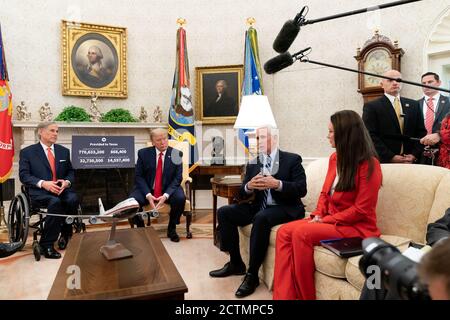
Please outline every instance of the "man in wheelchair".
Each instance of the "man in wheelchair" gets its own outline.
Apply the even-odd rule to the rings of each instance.
[[[46,208],[48,213],[59,214],[66,214],[75,215],[78,205],[78,198],[75,192],[71,188],[74,178],[74,171],[71,164],[70,157],[70,151],[66,148],[56,143],[58,135],[58,125],[53,122],[46,122],[38,125],[38,134],[40,141],[36,144],[27,147],[20,151],[19,170],[20,181],[26,186],[31,201],[31,205]],[[61,231],[61,237],[65,238],[66,245],[72,234],[72,225],[65,223],[64,217],[46,215],[41,237],[39,243],[40,251],[46,258],[57,259],[61,257],[60,253],[55,250],[53,246]]]

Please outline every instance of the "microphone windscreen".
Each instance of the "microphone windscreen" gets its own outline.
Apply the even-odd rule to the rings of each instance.
[[[285,52],[267,61],[264,65],[264,70],[265,70],[267,74],[272,74],[277,72],[293,64],[294,60],[290,53],[289,52]]]
[[[297,36],[299,32],[300,28],[297,24],[295,24],[293,20],[290,20],[286,21],[273,43],[273,48],[276,52],[281,53],[286,52],[289,48]]]

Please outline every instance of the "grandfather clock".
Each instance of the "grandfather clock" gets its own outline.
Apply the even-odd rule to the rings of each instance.
[[[374,36],[363,45],[362,49],[358,48],[355,58],[358,62],[358,70],[382,75],[386,71],[393,69],[401,71],[401,58],[404,53],[403,49],[398,48],[398,43],[396,40],[393,44],[388,37],[379,34],[376,29]],[[377,77],[360,74],[358,74],[358,91],[363,95],[364,103],[376,99],[384,94],[383,90],[380,83],[382,79]]]

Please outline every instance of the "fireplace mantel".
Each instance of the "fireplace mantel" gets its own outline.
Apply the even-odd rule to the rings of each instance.
[[[72,136],[77,135],[110,136],[134,136],[135,140],[135,159],[137,159],[137,151],[147,146],[147,142],[150,141],[150,133],[151,129],[160,128],[167,128],[167,123],[121,123],[101,122],[97,123],[93,122],[56,122],[59,127],[59,131],[57,143],[66,147],[71,151],[72,143]],[[13,121],[13,128],[15,151],[13,177],[15,180],[15,189],[20,191],[20,182],[18,178],[18,165],[20,150],[30,145],[37,143],[38,139],[36,130],[39,122],[33,121]]]
[[[156,128],[167,128],[167,123],[125,123],[103,122],[96,123],[94,122],[56,122],[59,127],[58,143],[63,145],[70,149],[71,149],[72,139],[72,135],[119,135],[121,136],[130,135],[135,137],[136,150],[146,146],[150,138],[150,130]],[[39,123],[40,122],[26,121],[13,121],[14,134],[16,149],[18,151],[29,145],[36,143],[38,140],[36,129]]]

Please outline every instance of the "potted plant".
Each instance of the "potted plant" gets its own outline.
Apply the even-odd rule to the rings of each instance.
[[[62,112],[55,118],[55,121],[78,122],[91,122],[89,115],[83,108],[74,106],[72,105],[73,106],[68,106],[64,108]]]

